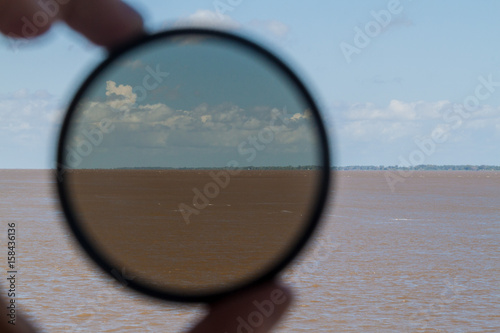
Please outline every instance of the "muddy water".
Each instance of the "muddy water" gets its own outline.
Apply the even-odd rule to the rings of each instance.
[[[226,287],[241,284],[270,269],[291,250],[307,229],[316,201],[320,178],[318,170],[239,170],[231,175],[227,170],[74,170],[66,174],[65,183],[71,196],[69,203],[74,209],[77,222],[83,232],[118,270],[126,268],[134,280],[147,281],[148,285],[176,293],[211,292]]]
[[[499,172],[416,172],[397,185],[393,193],[388,186],[383,172],[342,172],[338,175],[334,203],[325,213],[323,226],[316,240],[298,263],[285,273],[284,279],[295,286],[297,298],[294,306],[276,332],[500,332],[500,176]],[[46,171],[0,171],[0,237],[3,248],[6,240],[7,223],[16,222],[17,244],[17,303],[36,321],[44,332],[180,332],[205,312],[201,306],[188,306],[161,302],[132,293],[97,270],[83,255],[65,226],[52,189],[53,185]],[[0,256],[1,271],[6,275],[6,253]]]

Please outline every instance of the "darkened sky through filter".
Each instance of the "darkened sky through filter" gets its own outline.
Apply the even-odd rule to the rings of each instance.
[[[73,123],[69,130],[66,162],[70,168],[162,167],[183,168],[223,167],[228,165],[249,166],[300,166],[321,164],[319,139],[316,127],[316,121],[300,91],[283,73],[266,58],[245,46],[238,45],[212,37],[189,36],[168,41],[156,41],[141,49],[130,52],[119,58],[96,78],[84,95],[74,114]]]

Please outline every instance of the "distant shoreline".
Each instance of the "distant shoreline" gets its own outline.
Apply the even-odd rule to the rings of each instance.
[[[474,171],[500,171],[500,166],[488,165],[419,165],[410,167],[394,166],[359,166],[354,166],[332,167],[333,170],[344,171],[411,171]]]
[[[333,166],[330,168],[334,171],[411,171],[490,171],[500,171],[500,166],[490,165],[419,165],[410,167],[394,166],[355,165],[351,166]],[[243,170],[314,170],[318,168],[317,166],[284,166],[280,167],[270,166],[264,166],[260,167],[245,167],[237,168]],[[165,168],[157,167],[145,168],[140,167],[136,168],[126,168],[104,169],[107,170],[172,170],[188,170],[192,169],[205,170],[228,169],[223,167],[218,168],[214,167],[186,168]],[[7,168],[6,169],[0,168],[0,171],[13,170],[24,170],[28,171],[39,170],[53,171],[56,169],[24,168],[19,168],[15,169]]]

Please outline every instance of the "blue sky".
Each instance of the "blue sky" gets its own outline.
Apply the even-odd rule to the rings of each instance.
[[[498,43],[500,2],[494,1],[346,1],[226,1],[175,1],[143,0],[128,2],[143,14],[149,29],[155,31],[182,22],[224,25],[244,32],[268,46],[296,68],[313,90],[321,103],[334,143],[337,165],[452,164],[500,164],[497,144],[500,138],[500,48]],[[20,44],[0,37],[0,168],[47,168],[53,166],[55,141],[64,111],[75,90],[94,66],[104,58],[105,53],[62,25],[57,25],[43,38],[38,41]],[[216,4],[229,4],[222,17],[216,14]]]

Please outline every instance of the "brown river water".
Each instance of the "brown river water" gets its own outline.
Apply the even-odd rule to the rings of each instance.
[[[293,308],[275,331],[284,332],[500,332],[500,172],[448,171],[415,172],[396,185],[392,192],[382,171],[338,171],[331,203],[322,218],[322,225],[314,240],[296,263],[283,274],[283,279],[293,286],[296,296]],[[204,306],[172,303],[152,299],[130,291],[98,269],[86,257],[66,226],[55,195],[52,175],[47,171],[21,170],[0,170],[0,259],[2,296],[6,296],[8,223],[16,223],[16,304],[28,317],[37,322],[42,332],[182,332],[204,314]]]

